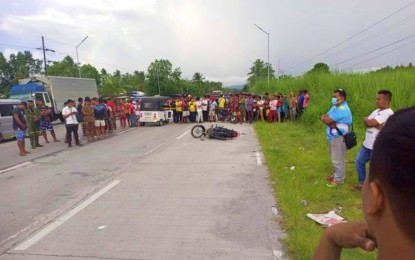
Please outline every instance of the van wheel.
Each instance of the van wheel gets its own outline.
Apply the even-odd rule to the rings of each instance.
[[[162,126],[163,124],[163,120],[161,120],[158,122],[158,126]]]
[[[139,125],[141,126],[145,126],[145,122],[140,122]]]

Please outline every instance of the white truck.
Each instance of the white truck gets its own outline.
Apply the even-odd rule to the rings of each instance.
[[[20,80],[18,85],[16,85],[11,88],[9,98],[12,99],[18,99],[23,101],[34,100],[38,98],[42,98],[45,105],[50,106],[55,115],[54,119],[61,118],[61,115],[64,104],[68,99],[76,100],[80,97],[84,98],[87,96],[91,98],[98,97],[98,91],[95,79],[66,77],[49,76],[45,77],[36,77]]]

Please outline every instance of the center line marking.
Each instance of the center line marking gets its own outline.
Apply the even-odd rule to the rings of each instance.
[[[182,138],[190,132],[190,129],[186,131],[181,135],[176,138],[178,140]]]
[[[99,191],[83,202],[73,209],[57,219],[43,229],[27,240],[15,248],[13,249],[16,251],[21,251],[26,250],[34,244],[46,236],[61,225],[81,211],[96,200],[101,196],[110,190],[121,182],[121,180],[115,180],[109,184]]]
[[[256,157],[257,165],[260,166],[262,165],[260,154],[259,152],[256,152]]]

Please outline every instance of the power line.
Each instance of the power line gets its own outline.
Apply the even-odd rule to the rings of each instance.
[[[348,49],[352,49],[358,46],[360,46],[359,44],[369,40],[371,40],[383,35],[382,33],[384,33],[390,31],[395,28],[399,27],[413,21],[415,18],[415,14],[413,14],[398,22],[385,28],[360,40],[349,45],[339,50],[324,57],[324,59],[331,57],[343,52],[343,51]]]
[[[32,47],[24,46],[16,45],[4,43],[0,43],[0,45],[4,46],[8,46],[20,48],[27,49],[36,49],[36,47]]]
[[[415,34],[412,35],[404,38],[403,38],[399,40],[383,46],[375,49],[369,52],[363,54],[359,56],[345,60],[341,62],[335,64],[330,67],[337,66],[344,63],[357,59],[363,56],[365,56],[372,53],[376,52],[380,50],[388,47],[398,43],[404,41],[413,37],[415,37]]]
[[[369,61],[377,58],[390,53],[400,49],[407,46],[415,43],[415,41],[412,41],[403,45],[388,51],[380,54],[373,57],[360,62],[353,65],[347,68],[351,68],[353,67]]]
[[[398,10],[389,15],[385,17],[373,24],[359,32],[331,47],[316,55],[298,64],[293,66],[287,70],[291,70],[296,67],[304,64],[326,53],[351,40],[379,24],[384,21],[388,19],[398,13],[402,11],[412,5],[415,4],[415,1],[413,1]]]

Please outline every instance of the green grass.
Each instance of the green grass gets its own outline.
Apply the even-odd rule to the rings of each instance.
[[[344,209],[340,215],[351,221],[362,220],[360,192],[353,191],[349,188],[358,181],[357,179],[353,163],[358,148],[353,148],[347,155],[347,172],[345,185],[334,189],[326,187],[326,176],[330,175],[332,169],[329,154],[328,143],[325,137],[323,125],[320,132],[313,132],[301,123],[286,123],[280,124],[256,123],[255,128],[264,152],[278,204],[282,217],[282,226],[288,235],[285,241],[287,254],[294,259],[310,259],[324,229],[318,224],[306,217],[306,213],[325,213],[340,206]],[[343,254],[343,259],[375,259],[375,253],[368,254],[360,250],[346,250]],[[302,199],[308,202],[307,207],[301,204]],[[295,170],[291,171],[289,167],[295,165]]]
[[[306,213],[325,213],[337,207],[341,206],[344,210],[339,214],[349,221],[356,221],[363,220],[360,193],[349,188],[357,182],[357,176],[354,165],[354,160],[364,138],[365,129],[361,123],[363,118],[369,114],[376,108],[375,99],[377,92],[382,89],[389,89],[393,94],[391,108],[395,110],[415,105],[415,95],[412,94],[415,82],[415,68],[364,74],[341,74],[307,75],[303,77],[278,81],[274,80],[268,87],[267,81],[260,81],[256,85],[248,87],[250,92],[260,94],[267,92],[288,94],[303,89],[308,89],[311,96],[310,106],[304,115],[295,123],[290,122],[281,124],[255,123],[255,128],[263,150],[270,173],[275,194],[282,216],[281,224],[288,234],[285,241],[287,254],[294,259],[310,259],[323,231],[322,227],[306,217]],[[343,186],[333,189],[326,187],[326,176],[330,175],[332,170],[328,144],[324,131],[324,126],[319,119],[330,107],[331,94],[338,88],[346,89],[348,96],[348,102],[353,114],[354,126],[358,139],[358,146],[347,152],[347,167],[346,182]],[[358,249],[343,251],[343,259],[376,259],[376,253],[366,253]],[[302,199],[308,202],[307,207],[301,204]],[[297,167],[293,172],[288,167],[293,165]]]

